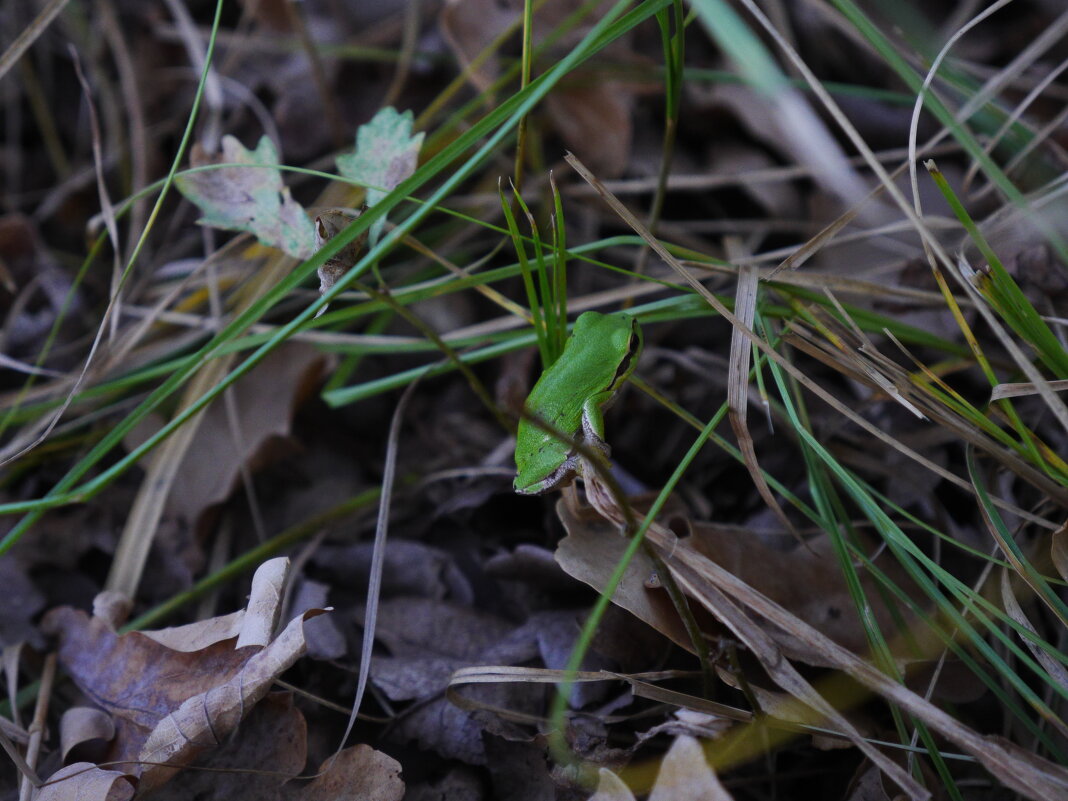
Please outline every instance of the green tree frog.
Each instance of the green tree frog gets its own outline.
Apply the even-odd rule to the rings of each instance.
[[[642,346],[642,335],[638,322],[626,313],[603,314],[589,310],[579,316],[560,356],[542,375],[525,401],[527,411],[553,428],[585,443],[607,455],[609,449],[604,440],[603,411],[635,368]],[[526,418],[519,422],[515,455],[517,472],[513,487],[518,494],[535,495],[566,487],[581,471],[580,456],[569,443],[561,441]]]

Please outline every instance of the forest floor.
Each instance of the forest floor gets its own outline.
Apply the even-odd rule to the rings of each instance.
[[[542,800],[1068,799],[1068,407],[1068,212],[1068,14],[1057,2],[702,0],[527,0],[10,2],[0,5],[0,636],[3,649],[0,799]]]

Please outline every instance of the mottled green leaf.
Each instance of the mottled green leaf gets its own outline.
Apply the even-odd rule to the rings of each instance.
[[[278,155],[269,137],[262,137],[255,151],[249,151],[233,136],[223,136],[221,155],[209,156],[196,146],[191,156],[191,163],[195,167],[217,164],[247,164],[251,166],[230,166],[179,176],[176,180],[179,190],[205,214],[198,222],[211,227],[252,233],[265,245],[276,247],[297,258],[305,259],[316,251],[314,227],[301,205],[292,199],[288,188],[283,185],[278,167]]]
[[[402,181],[414,173],[417,166],[419,152],[424,136],[423,132],[412,136],[413,117],[410,111],[399,113],[390,106],[380,110],[372,120],[358,129],[355,153],[338,157],[337,164],[340,173],[347,178],[367,186],[366,205],[372,207]],[[370,230],[370,239],[372,243],[377,241],[385,225],[385,217],[377,220]]]

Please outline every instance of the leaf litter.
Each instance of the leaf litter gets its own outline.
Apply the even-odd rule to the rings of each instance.
[[[1056,650],[1059,605],[1032,592],[1067,572],[1058,455],[1065,447],[1044,406],[1059,384],[1012,371],[1024,353],[989,344],[1000,382],[991,389],[964,359],[957,323],[942,306],[917,234],[881,190],[856,207],[843,203],[843,181],[870,176],[861,156],[834,154],[834,171],[818,167],[819,115],[805,115],[805,142],[752,88],[707,77],[731,63],[691,24],[678,145],[658,234],[691,252],[677,267],[725,300],[739,271],[709,255],[750,266],[738,287],[738,325],[641,309],[650,346],[637,375],[706,421],[728,390],[737,460],[706,447],[649,533],[713,649],[717,697],[700,695],[690,637],[646,554],[632,561],[567,696],[568,715],[550,723],[554,695],[591,607],[626,548],[611,493],[586,481],[599,512],[508,495],[510,444],[453,378],[426,379],[413,395],[397,447],[398,473],[370,663],[370,692],[353,737],[335,757],[359,657],[366,588],[373,573],[368,498],[380,484],[390,395],[335,409],[330,391],[428,364],[408,347],[425,344],[380,305],[417,287],[438,306],[430,330],[501,333],[519,324],[443,284],[430,265],[445,265],[463,281],[507,262],[491,229],[422,226],[374,268],[376,299],[332,295],[330,311],[210,404],[188,441],[146,468],[143,491],[131,471],[45,515],[0,564],[11,598],[0,624],[7,660],[8,696],[38,674],[48,628],[65,671],[44,727],[38,798],[590,798],[881,798],[941,791],[928,749],[941,748],[963,791],[1051,798],[1064,793],[1063,666]],[[3,477],[1,503],[37,498],[155,387],[159,359],[180,358],[292,275],[292,258],[312,256],[510,95],[501,82],[521,55],[521,2],[457,2],[376,12],[310,1],[292,13],[251,3],[211,68],[223,91],[209,99],[191,165],[207,168],[176,179],[208,227],[242,234],[212,255],[179,216],[124,293],[125,310],[90,382],[107,391],[74,401],[47,445]],[[32,171],[5,157],[0,244],[2,410],[63,399],[108,282],[72,270],[70,254],[84,248],[79,214],[98,201],[63,161],[90,175],[92,150],[121,161],[122,140],[44,152],[26,127],[9,151],[27,150]],[[653,205],[662,150],[661,37],[650,20],[576,68],[528,116],[528,202],[565,148],[574,150],[637,216]],[[752,302],[790,359],[775,366],[804,388],[814,438],[904,511],[895,519],[928,563],[920,575],[905,570],[887,530],[862,519],[852,495],[834,519],[849,538],[856,583],[843,574],[834,536],[805,520],[789,496],[840,503],[803,460],[767,361],[750,344],[760,330]],[[955,183],[980,182],[966,201],[1014,277],[1055,327],[1064,293],[1063,261],[1054,244],[1035,246],[1043,226],[999,201],[998,187],[948,145],[937,154]],[[690,436],[680,421],[629,388],[612,412],[613,454],[636,486],[661,486],[682,457]],[[157,69],[178,50],[203,51],[196,31],[132,9],[117,30],[139,32],[127,53],[151,80],[152,160],[167,163],[171,128],[189,89]],[[222,351],[205,352],[202,377],[181,400],[160,402],[123,443],[135,449],[316,299],[306,280]],[[1025,33],[1018,21],[973,36],[961,63],[1011,62],[1010,107],[1062,58],[1049,35],[1010,53],[1004,32]],[[879,163],[900,164],[912,96],[834,94]],[[786,36],[823,77],[853,82],[872,51],[827,18],[808,16]],[[550,0],[535,9],[533,77],[543,76],[587,36],[608,4],[581,20],[572,0]],[[572,246],[642,230],[603,209],[575,174],[556,168]],[[971,668],[987,656],[964,632],[989,614],[1005,632],[995,644],[1013,670],[1034,662],[1048,695],[1027,697],[1039,680],[985,682]],[[659,285],[624,286],[571,259],[572,308],[663,298]],[[489,224],[501,219],[489,187],[516,167],[501,150],[489,168],[442,204]],[[127,613],[186,591],[202,605],[168,630],[118,633]],[[319,294],[330,293],[390,225],[383,217],[319,268]],[[124,524],[150,553],[125,579],[135,598],[101,591]],[[993,471],[1005,526],[976,510],[976,485],[962,469],[962,441]],[[929,244],[983,258],[921,184]],[[244,581],[233,576],[284,549],[296,562],[292,585],[260,574],[246,610]],[[283,163],[334,164],[348,183],[315,196]],[[498,400],[523,397],[529,360],[479,366],[481,381],[503,375]],[[1005,443],[1008,399],[1037,430],[1028,442],[1048,463]],[[52,79],[63,59],[53,53],[31,61],[12,98]],[[926,572],[954,590],[952,626],[926,600]],[[106,140],[122,129],[126,111],[104,90],[98,98]],[[327,152],[337,123],[356,134],[355,154]],[[624,267],[635,250],[616,239],[594,256]],[[556,725],[582,767],[552,761]],[[104,162],[110,197],[121,197],[124,164]],[[156,518],[129,514],[140,492],[155,493]],[[958,300],[987,348],[976,295]],[[63,131],[77,131],[76,102],[54,111]],[[27,740],[26,713],[3,730],[19,744]],[[451,106],[475,102],[446,123],[432,90]],[[678,279],[654,258],[648,271],[661,282]],[[939,120],[924,115],[918,131],[934,140]],[[895,635],[873,652],[870,626]],[[938,623],[948,641],[915,643]],[[513,287],[478,287],[494,303]],[[96,86],[108,68],[84,58]],[[257,553],[225,577],[228,558]],[[55,324],[55,350],[37,349]],[[374,307],[367,331],[350,323]],[[903,738],[888,707],[905,714]]]

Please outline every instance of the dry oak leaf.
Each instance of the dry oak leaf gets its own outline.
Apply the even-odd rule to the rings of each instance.
[[[32,795],[33,801],[128,801],[133,798],[135,791],[135,779],[119,771],[103,769],[86,762],[78,762],[62,768],[50,777],[47,782]]]
[[[363,801],[401,801],[405,793],[405,786],[400,777],[401,764],[387,755],[362,744],[344,750],[321,765],[319,774],[293,801],[345,801],[349,799]]]
[[[234,647],[235,639],[223,640],[189,653],[171,649],[140,633],[115,634],[105,622],[67,606],[51,611],[42,623],[46,631],[57,635],[59,660],[81,690],[115,719],[116,735],[104,760],[130,764],[130,772],[140,776],[142,791],[160,785],[203,750],[217,746],[268,691],[273,681],[304,653],[303,621],[321,612],[314,609],[291,621],[284,631],[267,646]]]
[[[867,653],[865,633],[827,538],[809,540],[809,549],[775,550],[762,543],[752,532],[740,528],[693,522],[681,517],[677,518],[691,533],[679,542],[689,542],[692,547],[819,630],[839,644],[856,653]],[[575,517],[561,501],[556,509],[568,534],[557,546],[556,560],[569,575],[601,591],[627,545],[614,526],[598,517]],[[653,571],[652,562],[640,553],[635,556],[612,600],[686,649],[693,647],[664,591],[647,589],[646,583]],[[827,664],[824,656],[800,642],[791,632],[775,628],[773,636],[788,656],[818,666]],[[872,602],[872,609],[881,626],[893,627],[889,611],[875,590],[873,577],[867,571],[861,575],[861,582]],[[875,562],[901,586],[911,587],[907,577],[884,556]]]
[[[229,738],[219,747],[205,752],[187,769],[147,796],[146,801],[229,801],[233,799],[253,799],[257,801],[294,801],[306,783],[290,781],[305,770],[307,757],[307,726],[304,716],[294,703],[290,692],[272,692],[259,702],[241,724],[238,737]]]
[[[323,354],[310,344],[289,342],[278,347],[261,363],[232,387],[231,392],[239,423],[238,431],[234,431],[227,404],[213,404],[204,411],[202,420],[183,459],[166,502],[166,514],[192,526],[196,525],[206,510],[225,501],[238,486],[243,466],[254,472],[278,459],[285,449],[276,446],[290,435],[292,421],[300,405],[315,392],[327,364]],[[165,420],[159,415],[149,415],[124,438],[127,449],[135,449],[164,426]]]

